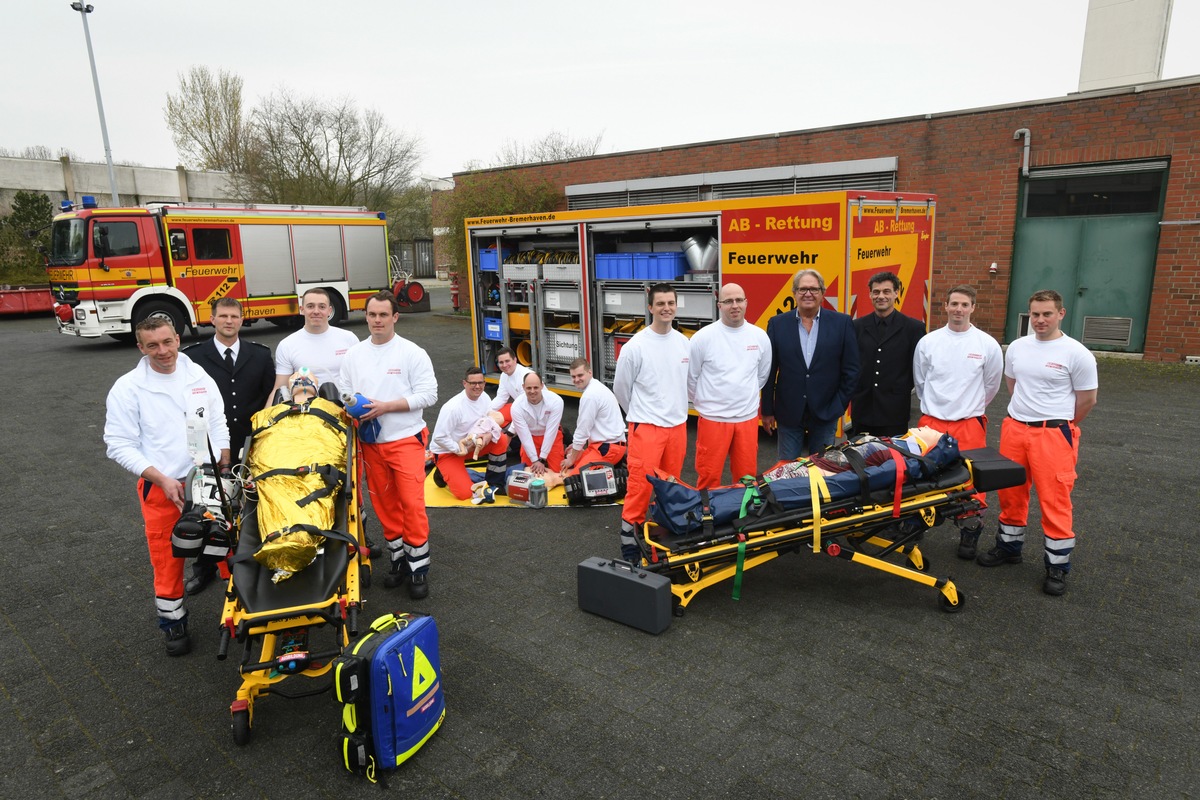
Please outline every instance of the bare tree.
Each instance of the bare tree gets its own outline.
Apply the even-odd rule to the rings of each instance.
[[[263,201],[285,203],[306,202],[386,208],[412,181],[420,154],[418,139],[394,132],[378,111],[368,110],[360,114],[350,98],[329,105],[315,98],[299,98],[286,91],[279,91],[264,100],[253,112],[251,125],[254,141],[253,154],[244,171],[255,195]]]
[[[242,99],[243,80],[235,74],[222,69],[214,73],[206,66],[195,66],[179,76],[179,91],[167,96],[167,104],[164,110],[166,121],[185,166],[238,173],[243,172],[252,143]]]
[[[604,132],[588,137],[572,138],[568,132],[552,131],[540,139],[532,142],[519,142],[510,139],[505,141],[493,160],[492,166],[510,166],[524,164],[541,163],[579,158],[595,155],[599,150]]]

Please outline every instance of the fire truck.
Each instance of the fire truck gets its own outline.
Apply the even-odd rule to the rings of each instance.
[[[59,332],[88,339],[105,335],[130,341],[137,324],[152,316],[169,320],[178,332],[211,322],[211,302],[225,296],[241,301],[246,321],[265,319],[285,326],[298,323],[298,297],[312,287],[328,289],[334,308],[332,323],[339,324],[373,292],[389,287],[390,273],[385,214],[352,207],[258,205],[226,206],[208,203],[155,203],[143,208],[99,208],[89,195],[78,208],[64,200],[63,212],[54,218],[47,266]]]
[[[742,286],[748,299],[746,320],[765,328],[771,316],[793,310],[792,277],[801,269],[816,269],[826,282],[825,306],[857,317],[873,313],[866,280],[884,269],[900,276],[905,289],[896,307],[908,316],[928,321],[936,200],[933,195],[871,191],[835,191],[576,211],[518,214],[466,220],[475,359],[491,382],[499,381],[495,358],[501,347],[513,348],[518,361],[539,371],[547,387],[561,394],[576,395],[569,376],[570,361],[585,356],[593,366],[594,376],[611,385],[620,348],[636,331],[648,325],[647,289],[663,281],[675,287],[678,307],[675,324],[687,336],[716,319],[719,286],[732,281]]]

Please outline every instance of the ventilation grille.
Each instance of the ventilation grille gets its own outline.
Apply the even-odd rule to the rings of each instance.
[[[896,191],[896,172],[868,173],[819,176],[716,184],[711,187],[711,199],[730,199],[845,190]],[[702,199],[700,185],[680,187],[574,195],[568,197],[568,210],[583,210],[697,201]]]
[[[1092,345],[1126,347],[1130,345],[1133,323],[1133,318],[1115,317],[1103,317],[1085,316],[1083,322],[1082,343],[1086,345]]]

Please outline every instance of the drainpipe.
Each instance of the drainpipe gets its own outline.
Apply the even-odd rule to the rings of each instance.
[[[1022,164],[1022,176],[1028,178],[1029,174],[1031,139],[1031,131],[1027,128],[1020,128],[1015,131],[1012,138],[1015,140],[1024,137],[1023,155]]]

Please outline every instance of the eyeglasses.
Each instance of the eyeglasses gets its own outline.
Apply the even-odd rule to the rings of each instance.
[[[740,298],[730,298],[717,301],[719,305],[728,306],[747,303],[747,300],[744,296]]]
[[[815,295],[820,294],[823,290],[819,287],[799,287],[794,289],[794,293],[800,295]]]
[[[477,387],[481,387],[485,386],[485,381],[463,381],[468,386]]]

